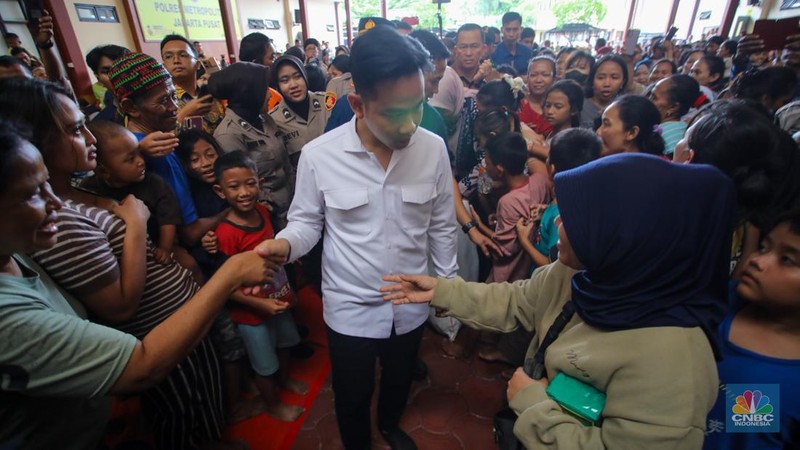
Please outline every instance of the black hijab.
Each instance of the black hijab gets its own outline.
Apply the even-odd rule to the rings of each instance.
[[[272,82],[272,87],[280,91],[278,81],[278,75],[282,66],[286,65],[290,65],[297,69],[303,78],[306,85],[306,95],[304,99],[299,102],[294,102],[285,94],[281,92],[285,102],[290,109],[305,120],[308,120],[309,107],[308,84],[308,78],[302,61],[294,56],[290,55],[283,55],[276,60],[273,64]]]
[[[259,129],[263,129],[262,122],[260,115],[263,109],[267,94],[269,75],[269,68],[263,65],[247,62],[236,62],[211,76],[208,83],[209,91],[214,98],[227,100],[229,108],[253,126]]]

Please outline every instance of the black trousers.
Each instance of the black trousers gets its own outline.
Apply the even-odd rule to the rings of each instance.
[[[330,358],[332,366],[332,386],[335,398],[335,409],[342,441],[346,450],[366,450],[370,448],[371,436],[370,411],[371,398],[375,387],[375,375],[376,359],[380,361],[381,370],[378,406],[378,428],[390,428],[398,426],[401,417],[408,400],[408,396],[412,382],[412,376],[424,328],[424,324],[411,332],[398,336],[393,328],[390,338],[380,339],[357,337],[340,334],[327,327]]]

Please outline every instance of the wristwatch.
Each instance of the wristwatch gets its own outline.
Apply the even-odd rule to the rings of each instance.
[[[474,220],[471,220],[471,221],[465,224],[461,227],[462,231],[466,234],[473,228],[474,228],[478,225],[477,224]]]
[[[54,43],[52,39],[46,43],[42,45],[38,45],[37,43],[37,47],[41,49],[49,49],[53,47],[54,45]]]

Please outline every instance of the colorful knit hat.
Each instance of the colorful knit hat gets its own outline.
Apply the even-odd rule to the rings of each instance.
[[[131,96],[140,91],[152,89],[172,78],[163,65],[152,57],[142,53],[131,53],[116,60],[112,65],[109,73],[110,81],[114,89],[114,95],[120,101]]]

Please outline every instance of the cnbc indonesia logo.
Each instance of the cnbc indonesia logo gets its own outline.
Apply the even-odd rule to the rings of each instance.
[[[729,391],[732,395],[728,397],[728,407],[730,412],[727,423],[727,431],[732,432],[779,432],[779,385],[768,385],[750,386],[743,390],[738,390],[732,385],[728,385]],[[742,392],[742,394],[734,396],[736,392]]]

